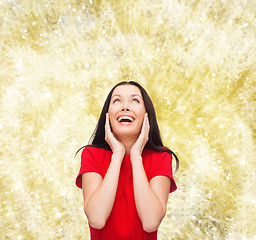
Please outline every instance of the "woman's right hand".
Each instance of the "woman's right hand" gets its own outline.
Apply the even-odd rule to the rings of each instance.
[[[107,171],[103,179],[100,174],[93,172],[87,172],[82,175],[82,184],[84,199],[84,210],[86,215],[88,219],[89,224],[93,227],[97,229],[102,229],[105,225],[112,211],[115,199],[119,178],[120,173],[120,169],[125,152],[125,147],[120,141],[119,142],[111,131],[108,114],[106,114],[105,135],[105,139],[111,148],[113,153],[111,157],[111,161]]]
[[[115,155],[120,156],[123,160],[123,157],[125,153],[125,148],[123,144],[119,141],[116,138],[112,132],[110,126],[108,113],[106,113],[105,133],[105,139],[107,143],[108,143],[112,150],[114,156]]]

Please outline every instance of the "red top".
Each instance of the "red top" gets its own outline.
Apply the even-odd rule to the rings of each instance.
[[[90,226],[91,240],[157,240],[157,231],[150,233],[144,231],[136,209],[134,197],[132,172],[132,168],[130,160],[130,155],[125,155],[121,166],[118,185],[115,200],[112,211],[105,225],[102,229],[96,229]],[[170,192],[176,191],[177,187],[172,174],[172,155],[166,152],[161,152],[145,149],[142,154],[143,164],[149,182],[154,177],[160,175],[168,176],[171,180]],[[112,151],[88,146],[89,147],[84,148],[81,157],[81,167],[78,175],[76,179],[76,183],[77,187],[82,188],[82,174],[86,172],[94,172],[100,174],[104,178],[110,163],[112,154]]]

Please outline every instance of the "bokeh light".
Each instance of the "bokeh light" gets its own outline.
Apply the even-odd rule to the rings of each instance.
[[[134,80],[140,82],[148,91],[154,103],[164,144],[173,150],[180,157],[180,170],[175,176],[179,189],[169,197],[167,214],[159,229],[158,239],[248,240],[256,238],[256,179],[255,175],[256,163],[256,129],[256,4],[254,0],[172,0],[134,0],[130,1],[122,0],[62,0],[58,1],[0,0],[1,53],[0,58],[0,98],[1,118],[0,122],[1,212],[0,227],[1,239],[89,239],[89,230],[83,208],[82,192],[74,186],[80,163],[80,156],[74,157],[75,153],[82,145],[86,145],[95,127],[104,101],[112,86],[122,80]]]

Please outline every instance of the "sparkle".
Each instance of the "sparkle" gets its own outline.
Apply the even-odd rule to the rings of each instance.
[[[80,157],[74,158],[74,152],[82,145],[86,145],[94,129],[107,93],[116,82],[126,79],[138,81],[147,89],[154,103],[163,143],[177,154],[180,160],[180,169],[174,176],[179,188],[168,198],[167,213],[158,232],[160,240],[175,236],[180,239],[256,239],[256,233],[254,224],[256,202],[254,193],[255,177],[255,132],[253,128],[255,121],[255,44],[256,36],[252,34],[256,24],[252,1],[210,1],[208,5],[201,1],[150,1],[133,1],[128,4],[125,0],[115,4],[105,1],[68,1],[67,5],[60,1],[30,1],[0,0],[2,13],[1,34],[3,41],[1,64],[1,92],[0,96],[1,118],[0,122],[1,152],[1,215],[5,230],[1,234],[2,238],[29,239],[39,233],[47,239],[60,239],[65,235],[72,239],[82,239],[89,234],[89,228],[85,220],[82,192],[74,187],[74,179],[80,165]],[[192,220],[195,228],[183,228],[191,225]]]

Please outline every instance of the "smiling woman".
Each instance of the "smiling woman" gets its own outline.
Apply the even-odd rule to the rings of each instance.
[[[131,81],[129,82],[121,82],[112,88],[104,104],[98,123],[90,141],[90,144],[84,147],[81,158],[81,167],[76,180],[76,185],[83,190],[84,206],[84,211],[88,219],[92,240],[97,240],[101,239],[132,240],[157,239],[157,230],[166,212],[166,207],[169,193],[175,191],[177,187],[172,175],[172,154],[176,159],[176,165],[178,169],[178,159],[172,151],[163,146],[157,122],[153,104],[145,89],[136,82]]]
[[[117,139],[125,145],[126,154],[129,154],[130,149],[139,136],[146,111],[141,93],[139,88],[133,85],[120,85],[114,89],[109,106],[108,114],[112,131]]]

